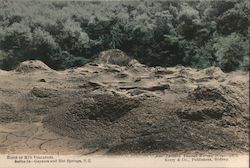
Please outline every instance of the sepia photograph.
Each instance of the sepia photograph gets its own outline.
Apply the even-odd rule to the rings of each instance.
[[[249,77],[250,1],[244,0],[104,0],[0,0],[0,168],[72,168],[184,168],[249,168]]]

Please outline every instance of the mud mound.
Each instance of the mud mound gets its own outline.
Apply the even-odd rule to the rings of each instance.
[[[222,90],[217,87],[200,86],[197,88],[191,93],[190,94],[191,98],[192,96],[196,99],[201,100],[210,100],[215,101],[219,100],[226,101]]]
[[[118,49],[112,49],[110,50],[104,51],[100,53],[98,57],[95,61],[95,63],[104,64],[113,64],[123,66],[128,66],[126,65],[132,66],[134,65],[141,66],[141,65],[137,60],[133,59],[120,50]]]
[[[0,69],[0,74],[5,74],[3,75],[8,74],[8,72]]]
[[[245,92],[240,91],[239,87],[233,87],[229,85],[221,84],[218,86],[209,85],[211,86],[204,85],[197,88],[190,92],[188,97],[185,101],[185,108],[184,108],[178,112],[178,116],[183,119],[187,121],[198,121],[198,122],[214,124],[224,130],[229,129],[226,131],[239,131],[239,134],[236,136],[239,136],[247,142],[248,142],[248,138],[246,138],[248,135],[247,131],[248,127],[249,113],[249,95],[244,93]]]
[[[192,98],[196,101],[207,101],[218,102],[220,101],[225,103],[229,106],[235,109],[233,110],[240,112],[244,110],[244,108],[250,103],[247,103],[247,95],[245,95],[240,91],[234,87],[226,85],[221,85],[216,87],[214,86],[209,86],[203,85],[205,86],[200,86],[195,89],[193,90],[195,91],[190,92],[189,96],[192,100]],[[233,109],[226,109],[227,111],[231,111],[231,113]]]
[[[66,112],[66,117],[68,118],[73,117],[77,117],[74,119],[78,120],[85,119],[90,120],[94,120],[108,124],[117,120],[123,116],[127,113],[132,109],[138,106],[139,102],[135,100],[126,98],[126,97],[117,96],[103,95],[94,95],[84,99],[76,103],[69,107],[67,114]]]
[[[197,150],[196,151],[216,150],[223,151],[248,151],[249,105],[249,73],[239,71],[230,73],[223,73],[219,68],[213,67],[202,70],[193,69],[188,67],[149,67],[138,64],[132,59],[126,56],[118,50],[111,50],[103,53],[98,60],[101,63],[90,63],[78,68],[51,73],[47,66],[40,62],[38,67],[37,61],[23,63],[19,67],[19,72],[37,72],[33,75],[8,72],[0,73],[0,125],[23,123],[30,125],[38,124],[40,128],[68,142],[68,138],[75,139],[79,144],[80,148],[72,148],[71,150],[95,149],[112,153],[142,153]],[[57,144],[57,140],[49,136],[39,138],[45,140],[40,143],[50,143]],[[28,141],[35,141],[30,136],[29,130],[25,130]],[[42,144],[40,149],[47,149],[54,150],[53,144],[47,148]],[[0,136],[0,141],[4,141],[5,136]],[[63,149],[67,145],[59,147]]]
[[[15,71],[24,73],[28,72],[41,71],[52,71],[52,69],[47,66],[47,65],[42,62],[38,60],[30,60],[28,61],[22,62],[16,69]]]
[[[166,151],[186,150],[229,149],[233,150],[237,149],[242,150],[247,150],[247,139],[239,140],[237,134],[231,129],[226,129],[214,122],[204,122],[207,120],[220,120],[224,111],[222,110],[216,111],[221,108],[219,105],[212,109],[213,113],[202,111],[209,117],[203,118],[203,122],[196,120],[197,116],[193,113],[192,116],[180,116],[181,107],[189,112],[188,108],[178,103],[174,105],[168,102],[153,98],[148,99],[139,105],[136,100],[119,97],[94,96],[89,99],[86,98],[79,102],[73,104],[66,110],[48,116],[44,121],[46,127],[62,135],[69,135],[82,140],[84,146],[88,148],[93,147],[101,149],[109,148],[109,153],[130,153],[159,151],[163,150]]]
[[[108,127],[113,124],[120,121],[119,120],[123,117],[127,115],[132,109],[139,106],[139,100],[127,98],[123,96],[117,96],[107,95],[103,95],[88,95],[84,96],[80,99],[69,105],[68,104],[68,108],[63,107],[63,109],[59,108],[58,112],[49,115],[45,118],[44,122],[47,127],[52,130],[60,134],[69,135],[75,138],[80,138],[83,142],[83,143],[89,147],[97,146],[100,147],[108,147],[109,143],[114,143],[118,139],[108,139],[116,137],[116,133],[107,132]],[[107,139],[103,142],[100,142],[102,138]],[[98,140],[100,143],[95,142]]]
[[[223,76],[224,74],[224,72],[218,67],[211,67],[207,68],[203,70],[202,70],[206,75],[218,77],[216,76]]]
[[[35,87],[29,92],[34,96],[40,98],[46,98],[51,97],[56,95],[57,90],[50,89],[42,87]]]
[[[1,102],[0,103],[0,124],[3,123],[8,123],[21,121],[25,121],[25,117],[28,117],[24,114],[18,113],[18,112],[12,104],[8,104]],[[28,120],[27,118],[26,121]]]

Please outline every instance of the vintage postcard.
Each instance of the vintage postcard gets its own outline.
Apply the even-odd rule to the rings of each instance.
[[[179,0],[162,1],[146,0],[100,0],[96,1],[54,0],[0,0],[0,168],[160,168],[249,168],[249,24],[250,2],[246,0]]]

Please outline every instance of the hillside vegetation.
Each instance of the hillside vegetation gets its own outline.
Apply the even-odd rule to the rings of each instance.
[[[201,1],[150,1],[114,2],[52,1],[24,1],[0,0],[0,69],[10,70],[14,68],[21,62],[32,59],[40,60],[44,62],[53,69],[62,69],[79,66],[83,65],[93,60],[99,52],[109,49],[120,49],[136,59],[140,62],[149,66],[164,66],[166,67],[180,65],[189,66],[196,68],[204,68],[212,66],[218,66],[224,71],[231,71],[239,69],[248,70],[249,66],[249,22],[248,18],[250,12],[249,1],[245,0]]]

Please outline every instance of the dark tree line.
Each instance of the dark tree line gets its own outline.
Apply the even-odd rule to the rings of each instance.
[[[219,66],[225,71],[230,71],[238,69],[249,70],[249,24],[250,4],[247,0],[199,1],[133,1],[107,2],[55,1],[23,1],[0,0],[0,68],[5,69],[13,69],[18,63],[28,59],[37,59],[41,60],[54,69],[61,69],[83,65],[91,60],[101,51],[114,48],[120,49],[139,60],[141,62],[150,66],[172,66],[181,65],[199,68],[203,68],[211,66]]]

